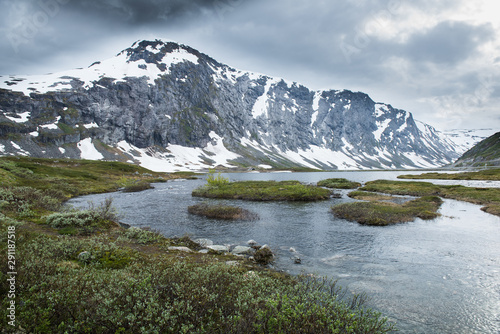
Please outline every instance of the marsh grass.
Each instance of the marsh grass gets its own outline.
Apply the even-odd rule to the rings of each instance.
[[[355,202],[342,204],[332,207],[332,211],[337,217],[357,222],[364,225],[381,226],[385,226],[393,224],[412,221],[416,218],[427,219],[432,219],[439,216],[437,211],[442,203],[441,198],[434,196],[426,196],[424,197],[409,201],[403,204],[399,204],[373,201],[371,202]]]
[[[400,179],[432,179],[455,180],[493,180],[500,181],[500,167],[495,169],[489,169],[478,171],[471,172],[451,173],[439,173],[435,172],[429,173],[425,173],[417,175],[401,175],[397,177]]]
[[[395,197],[391,196],[385,195],[378,193],[371,192],[365,191],[352,191],[348,194],[348,198],[349,197],[360,200],[371,201],[393,201]]]
[[[192,214],[213,218],[229,220],[254,220],[258,219],[258,215],[239,207],[226,205],[218,205],[216,204],[210,205],[206,203],[202,203],[194,205],[188,207],[188,212]]]
[[[331,194],[330,190],[310,185],[304,185],[297,181],[241,181],[237,182],[231,182],[216,186],[207,185],[197,188],[192,192],[192,196],[199,197],[248,200],[259,201],[311,201],[324,200],[329,198]]]
[[[361,183],[357,182],[350,181],[344,178],[331,178],[323,180],[322,180],[317,183],[318,186],[323,187],[339,189],[355,189],[361,186]]]
[[[369,182],[359,190],[391,194],[417,196],[438,196],[446,198],[464,201],[475,204],[484,205],[483,210],[493,214],[500,215],[497,208],[500,204],[500,188],[475,188],[458,185],[437,185],[427,182],[405,181],[396,181],[378,180]]]

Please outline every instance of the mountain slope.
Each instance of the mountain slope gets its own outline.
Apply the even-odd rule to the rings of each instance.
[[[444,135],[428,125],[415,122],[411,113],[374,101],[365,93],[342,90],[312,91],[302,85],[263,75],[231,68],[188,46],[156,40],[138,42],[111,59],[94,63],[90,67],[44,76],[0,78],[0,154],[19,154],[37,156],[117,160],[139,163],[148,168],[161,171],[170,170],[201,169],[215,166],[236,167],[285,168],[301,166],[319,169],[351,169],[436,167],[450,163],[458,157],[457,146]]]
[[[454,166],[461,167],[472,167],[495,166],[500,166],[500,132],[497,133],[480,142],[467,152],[454,163]]]

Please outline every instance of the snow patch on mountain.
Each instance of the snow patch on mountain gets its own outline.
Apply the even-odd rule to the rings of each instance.
[[[6,118],[14,122],[19,123],[23,123],[27,122],[31,114],[30,112],[22,112],[24,113],[17,114],[17,117],[7,116],[9,115],[4,115]]]
[[[264,93],[260,96],[257,99],[252,109],[252,114],[254,118],[256,118],[263,115],[267,116],[268,105],[268,101],[269,97],[268,94],[270,89],[272,85],[277,83],[277,81],[270,78],[266,78],[266,84],[264,88]]]
[[[77,144],[78,149],[81,151],[81,157],[82,159],[95,160],[100,160],[104,158],[102,154],[96,149],[93,143],[91,138],[87,138],[82,140]]]
[[[13,90],[23,92],[27,97],[31,93],[46,93],[50,91],[69,90],[73,88],[72,81],[77,80],[83,82],[83,88],[88,89],[97,85],[96,82],[105,77],[115,79],[114,82],[124,81],[129,77],[146,77],[149,84],[154,85],[158,76],[169,73],[170,66],[186,61],[194,63],[198,63],[198,57],[181,47],[165,54],[161,62],[165,65],[165,69],[161,69],[156,63],[147,63],[143,58],[135,61],[130,61],[127,51],[123,51],[116,56],[103,61],[96,62],[86,69],[75,69],[51,74],[20,77],[10,76],[8,81],[0,82],[0,88]]]

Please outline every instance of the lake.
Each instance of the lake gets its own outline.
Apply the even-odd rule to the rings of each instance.
[[[283,202],[254,202],[231,200],[210,200],[191,197],[191,190],[206,183],[201,180],[176,180],[154,185],[155,189],[137,193],[117,193],[93,195],[73,199],[68,203],[76,207],[85,207],[90,200],[96,204],[111,196],[123,222],[138,227],[148,226],[163,233],[168,237],[188,235],[194,238],[208,238],[219,244],[245,244],[251,238],[262,244],[268,244],[277,254],[276,268],[295,274],[306,272],[338,279],[340,285],[355,293],[365,292],[370,298],[368,305],[395,321],[402,333],[500,333],[500,218],[480,211],[480,206],[458,201],[445,199],[440,211],[441,217],[427,221],[417,219],[413,222],[384,227],[370,227],[336,218],[329,210],[332,205],[352,200],[346,196],[349,191],[336,191],[342,194],[341,198],[311,203]],[[232,180],[297,180],[307,183],[314,183],[322,179],[340,177],[363,183],[378,179],[393,179],[402,174],[421,173],[404,171],[358,171],[352,172],[284,173],[232,173],[223,175]],[[226,221],[199,217],[187,213],[187,206],[204,201],[237,205],[258,214],[261,218],[256,221]],[[484,181],[430,181],[441,184],[460,184],[476,187],[500,187],[500,182]],[[293,255],[301,256],[302,264],[293,264]],[[289,252],[292,246],[297,253]]]

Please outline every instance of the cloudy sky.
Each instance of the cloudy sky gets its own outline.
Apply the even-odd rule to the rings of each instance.
[[[41,74],[88,66],[95,61],[110,58],[137,40],[158,38],[187,44],[230,66],[296,81],[312,89],[347,89],[368,93],[376,102],[384,102],[413,113],[415,118],[428,123],[441,130],[491,128],[500,132],[500,2],[494,0],[266,0],[0,0],[0,74]]]

